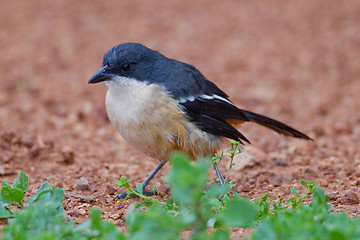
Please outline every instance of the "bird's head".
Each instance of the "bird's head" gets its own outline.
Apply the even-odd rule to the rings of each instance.
[[[102,68],[95,73],[89,80],[88,83],[91,84],[107,81],[108,82],[117,81],[120,79],[128,78],[135,79],[138,81],[146,81],[148,77],[154,70],[155,64],[166,58],[158,52],[150,49],[141,44],[137,43],[123,43],[109,50],[104,56],[103,61]]]

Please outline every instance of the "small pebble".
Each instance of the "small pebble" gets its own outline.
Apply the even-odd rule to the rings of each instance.
[[[110,217],[110,219],[115,220],[120,219],[122,215],[122,213],[114,213],[116,214],[112,214]]]
[[[329,199],[330,201],[334,201],[338,199],[338,194],[335,192],[333,193],[328,194]]]
[[[65,146],[62,150],[61,152],[62,156],[62,162],[68,165],[73,164],[75,161],[75,154],[73,150],[68,146]]]
[[[80,209],[78,210],[81,215],[86,215],[86,210],[84,209]]]
[[[28,148],[31,148],[34,144],[33,140],[29,138],[25,138],[25,137],[21,140],[23,145]]]
[[[322,180],[319,180],[319,185],[322,187],[327,187],[328,185],[328,181],[324,179],[320,179]]]
[[[105,189],[106,193],[106,194],[111,195],[113,195],[115,192],[115,188],[108,184],[106,187],[106,191]]]
[[[241,187],[241,191],[244,192],[250,192],[251,190],[251,186],[250,188],[249,184],[245,184]]]
[[[259,164],[260,164],[260,160],[253,155],[245,151],[244,152],[240,154],[235,157],[236,164],[233,167],[234,170],[239,170],[247,168],[251,168]]]
[[[279,166],[286,166],[286,162],[284,158],[278,158],[275,160],[275,164]]]
[[[357,180],[351,185],[356,186],[360,186],[360,180]]]
[[[86,203],[82,204],[76,207],[79,209],[80,209],[84,207],[90,207],[90,205],[91,204]]]
[[[13,170],[5,170],[1,165],[0,167],[0,176],[7,176],[16,174],[17,173]]]
[[[33,158],[37,158],[35,157],[39,156],[41,148],[40,150],[40,147],[36,144],[32,146],[29,152],[30,157]]]
[[[68,210],[67,215],[72,216],[76,215],[75,214],[75,212],[73,211],[69,211]]]
[[[275,187],[279,187],[284,180],[284,178],[282,177],[277,177],[279,178],[275,178],[271,180],[272,185]]]
[[[76,189],[83,191],[86,190],[90,189],[90,185],[86,179],[82,178],[80,180],[79,178],[76,182]]]
[[[277,149],[284,149],[289,147],[289,143],[290,142],[286,141],[283,140],[282,142],[281,140],[277,146]]]
[[[343,204],[354,205],[359,203],[360,201],[356,193],[352,191],[348,191],[341,200],[341,201]]]

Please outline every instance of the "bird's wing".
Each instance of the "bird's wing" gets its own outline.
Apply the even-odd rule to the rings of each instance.
[[[176,99],[188,116],[190,121],[194,122],[200,128],[204,131],[217,136],[221,136],[236,140],[240,142],[243,141],[250,142],[226,120],[249,121],[249,120],[242,111],[232,104],[227,95],[222,91],[213,83],[205,78],[196,68],[191,65],[173,60],[171,64],[172,71],[166,77],[156,78],[158,82],[159,84],[163,84],[173,97]],[[159,82],[159,79],[163,80]]]
[[[202,95],[185,100],[181,99],[178,103],[182,105],[190,120],[195,123],[204,131],[212,134],[217,136],[221,136],[236,140],[240,142],[243,140],[250,143],[248,139],[230,124],[227,120],[234,119],[240,121],[249,121],[245,115],[229,101],[225,99],[223,100],[216,98],[220,96],[214,95],[211,96],[207,95]]]

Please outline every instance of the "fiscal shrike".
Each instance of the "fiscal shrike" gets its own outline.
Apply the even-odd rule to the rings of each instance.
[[[219,149],[221,140],[227,138],[242,142],[250,143],[248,139],[235,128],[236,125],[246,122],[254,122],[269,128],[281,134],[308,140],[312,140],[308,136],[283,123],[261,115],[236,107],[229,99],[228,95],[218,88],[214,83],[210,81],[192,65],[168,58],[157,51],[152,50],[139,43],[123,43],[113,48],[106,53],[103,59],[103,66],[90,79],[88,83],[97,83],[105,81],[108,88],[105,103],[108,116],[110,120],[126,141],[147,155],[160,160],[160,164],[142,184],[143,190],[150,180],[169,159],[173,151],[180,151],[195,159],[200,156],[214,155]],[[214,165],[219,178],[222,178],[215,164]],[[120,194],[116,198],[123,198],[127,194]]]

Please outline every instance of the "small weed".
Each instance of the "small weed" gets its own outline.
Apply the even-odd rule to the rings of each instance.
[[[230,157],[229,170],[223,186],[213,183],[208,186],[208,176],[210,163],[206,158],[194,162],[184,155],[176,152],[171,159],[171,168],[166,180],[171,189],[171,197],[163,202],[155,197],[143,196],[140,184],[134,190],[130,185],[130,180],[123,176],[115,183],[119,186],[138,196],[145,201],[138,203],[133,203],[128,209],[126,220],[127,233],[121,233],[113,223],[101,219],[100,209],[94,208],[90,210],[90,219],[78,225],[73,220],[67,220],[62,204],[64,193],[63,189],[51,187],[48,182],[44,182],[35,194],[26,200],[24,198],[28,186],[28,177],[24,172],[20,172],[19,177],[10,185],[3,180],[2,184],[0,202],[0,218],[8,218],[8,225],[3,228],[2,240],[19,239],[45,239],[49,240],[62,239],[130,239],[159,239],[226,240],[230,239],[230,233],[240,228],[252,228],[253,232],[250,238],[254,240],[265,239],[275,240],[296,239],[360,239],[360,218],[351,218],[345,214],[330,213],[332,206],[328,203],[328,199],[323,190],[317,187],[314,181],[306,182],[301,180],[301,184],[308,189],[304,195],[300,196],[295,188],[290,188],[293,197],[289,199],[285,205],[283,199],[269,199],[269,194],[265,194],[262,198],[250,201],[231,190],[233,186],[229,178],[234,156],[240,153],[237,142],[233,142],[228,154],[213,159],[217,164],[225,157]],[[312,202],[308,205],[304,205],[303,200],[312,196]],[[233,193],[231,197],[227,195],[229,191]]]
[[[9,184],[3,180],[2,183],[1,193],[0,200],[0,218],[9,218],[13,216],[13,212],[10,209],[11,205],[19,208],[23,208],[23,199],[27,191],[28,177],[22,170],[19,174],[18,178],[13,181],[12,185]]]
[[[285,205],[281,205],[283,204],[283,200],[282,196],[277,202],[276,199],[277,198],[273,198],[268,201],[269,194],[266,194],[260,199],[255,200],[254,203],[258,206],[260,213],[258,217],[262,219],[269,215],[273,214],[277,216],[283,212],[283,210],[284,210],[290,207],[295,210],[295,209],[301,205],[303,200],[309,197],[316,186],[314,181],[310,181],[309,183],[306,183],[306,181],[302,180],[301,183],[303,186],[307,188],[307,190],[305,194],[301,197],[299,197],[296,189],[294,188],[290,188],[291,193],[292,191],[293,197],[286,201],[290,204]],[[272,208],[271,206],[272,203]]]
[[[59,188],[50,187],[49,182],[44,182],[33,196],[27,199],[27,204],[24,203],[24,194],[27,190],[28,181],[28,177],[24,172],[20,172],[19,177],[13,181],[11,186],[3,180],[2,184],[0,202],[0,218],[8,218],[8,225],[3,228],[3,232],[2,239],[6,240],[19,239],[25,239],[29,240],[36,239],[52,240],[61,239],[125,239],[123,233],[122,235],[113,223],[102,220],[100,210],[95,208],[90,211],[90,219],[76,226],[74,221],[68,221],[62,205],[64,197],[64,190]],[[10,211],[10,207],[15,207],[14,211]]]
[[[234,157],[242,152],[242,151],[239,146],[240,143],[238,141],[232,140],[230,141],[229,142],[230,148],[226,151],[230,154],[224,154],[224,152],[222,152],[220,156],[217,156],[217,155],[212,158],[212,163],[218,166],[222,159],[227,158],[227,157],[230,158],[230,161],[227,173],[224,180],[224,183],[227,183],[230,175],[230,172],[232,168],[235,164],[234,161]]]

